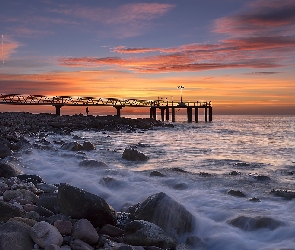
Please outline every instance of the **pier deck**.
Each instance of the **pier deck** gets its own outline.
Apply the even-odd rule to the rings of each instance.
[[[178,102],[159,100],[124,99],[113,98],[83,97],[61,96],[56,96],[50,97],[42,95],[33,95],[11,94],[0,94],[0,104],[21,105],[50,105],[55,107],[57,116],[61,114],[61,107],[66,106],[111,106],[117,109],[117,116],[121,117],[121,109],[125,107],[138,108],[150,108],[150,118],[157,119],[157,109],[159,109],[161,114],[161,121],[170,120],[170,113],[172,122],[175,122],[175,116],[176,110],[183,109],[187,109],[187,114],[188,122],[192,122],[193,112],[195,117],[195,122],[199,122],[199,109],[204,109],[205,122],[212,122],[212,110],[211,101],[207,102],[201,101],[203,102]]]

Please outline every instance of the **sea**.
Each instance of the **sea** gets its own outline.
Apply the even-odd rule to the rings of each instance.
[[[49,133],[41,135],[48,142],[46,147],[32,147],[21,152],[17,157],[20,166],[25,173],[39,175],[49,184],[67,183],[103,197],[116,211],[125,211],[128,206],[141,202],[153,194],[163,192],[181,204],[195,217],[195,229],[191,234],[200,237],[208,250],[262,250],[295,249],[295,199],[287,199],[273,195],[272,190],[295,190],[295,116],[229,116],[215,115],[212,122],[187,123],[185,116],[177,116],[174,123],[166,122],[175,126],[157,127],[151,130],[121,131],[91,131],[86,128],[82,131],[75,131],[68,135],[60,135]],[[271,218],[281,223],[277,228],[253,228],[233,226],[229,221],[242,216],[249,218]],[[96,150],[80,152],[61,150],[61,142],[81,142],[88,141],[96,145]],[[133,162],[122,159],[122,154],[125,148],[133,148],[147,155],[149,159],[143,162]],[[85,159],[92,159],[106,163],[101,167],[87,167],[78,165]],[[229,190],[238,190],[244,193],[246,197],[238,197],[227,194]],[[26,138],[33,144],[38,144],[40,140],[39,136]],[[159,171],[164,176],[150,176],[153,171]],[[257,202],[249,201],[255,197]],[[186,239],[179,238],[180,243]]]

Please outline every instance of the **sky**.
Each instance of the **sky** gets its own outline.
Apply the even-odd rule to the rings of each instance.
[[[179,102],[181,93],[177,86],[183,86],[183,102],[211,101],[213,108],[213,114],[256,114],[295,115],[295,0],[287,0],[157,0],[153,1],[105,0],[5,0],[0,3],[1,63],[0,70],[0,94],[34,94],[50,96],[87,96],[124,99],[133,98],[155,100],[160,98]],[[0,111],[26,110],[30,107],[4,105],[0,105]]]

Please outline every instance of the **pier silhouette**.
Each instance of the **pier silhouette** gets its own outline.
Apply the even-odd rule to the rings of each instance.
[[[64,106],[113,106],[116,110],[116,115],[120,117],[121,115],[121,109],[125,107],[136,108],[150,108],[150,118],[157,119],[157,109],[161,110],[160,111],[162,121],[166,120],[169,121],[171,116],[172,122],[175,122],[176,110],[185,109],[187,110],[187,116],[188,122],[193,122],[193,114],[194,112],[195,122],[199,122],[199,109],[204,109],[204,114],[205,122],[212,122],[212,110],[211,101],[182,102],[182,97],[180,102],[170,101],[161,99],[155,100],[129,99],[108,98],[96,97],[84,97],[62,96],[27,95],[21,94],[0,94],[0,104],[21,105],[50,105],[55,107],[56,113],[59,117],[61,113],[61,108]]]

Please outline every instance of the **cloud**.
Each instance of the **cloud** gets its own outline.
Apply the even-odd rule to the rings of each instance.
[[[104,28],[103,31],[99,31],[105,36],[112,36],[121,38],[138,36],[148,29],[153,21],[158,18],[165,14],[175,7],[171,4],[153,3],[133,3],[122,5],[116,8],[94,8],[86,7],[78,5],[60,6],[57,8],[49,10],[55,13],[61,14],[64,16],[68,16],[92,22],[101,24]]]
[[[3,44],[1,44],[1,59],[3,60],[7,60],[12,54],[16,52],[17,48],[18,48],[22,45],[21,44],[15,41],[8,36],[4,35],[1,35],[1,38],[3,42]]]
[[[219,33],[223,33],[235,36],[247,35],[256,36],[290,35],[295,35],[295,1],[291,0],[280,1],[276,0],[258,0],[260,1],[255,1],[248,5],[245,10],[241,11],[241,12],[231,16],[220,18],[215,21],[215,27],[214,31]]]
[[[266,71],[264,72],[258,72],[244,73],[247,75],[268,75],[279,74],[283,72],[270,71]]]

